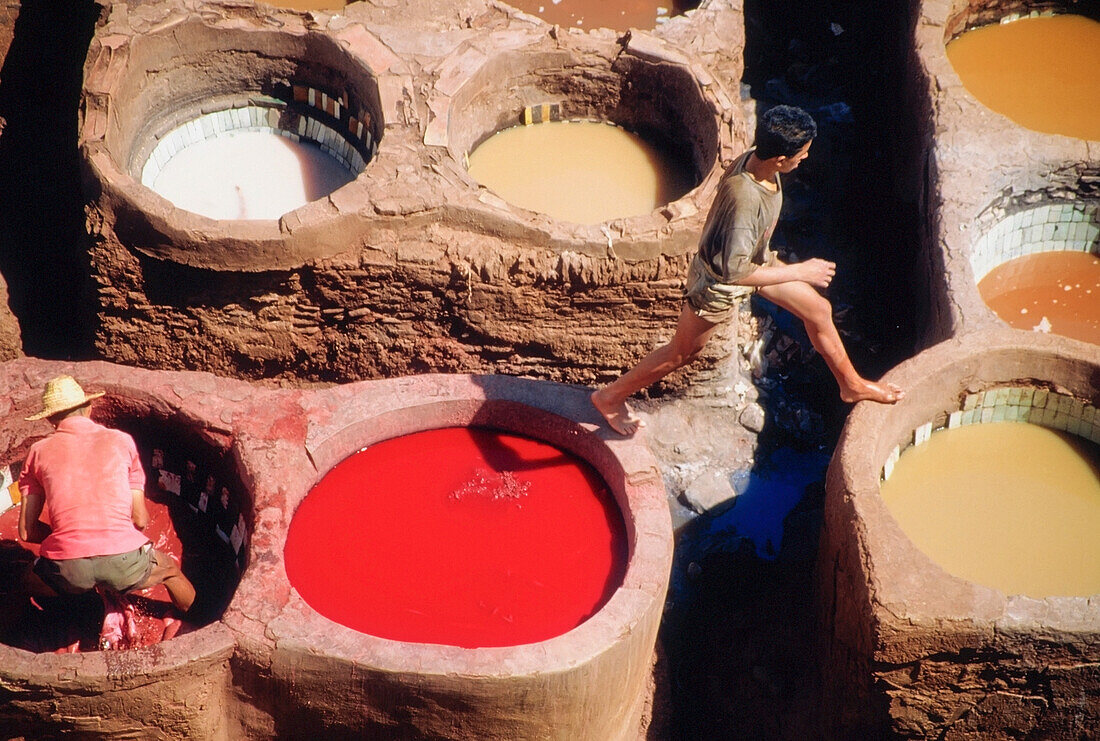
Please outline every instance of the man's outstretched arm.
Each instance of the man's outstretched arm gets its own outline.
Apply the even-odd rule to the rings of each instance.
[[[776,260],[775,264],[758,266],[755,270],[734,280],[734,284],[753,287],[758,287],[800,281],[819,288],[827,288],[835,275],[835,263],[817,258],[813,258],[804,262],[789,264]]]

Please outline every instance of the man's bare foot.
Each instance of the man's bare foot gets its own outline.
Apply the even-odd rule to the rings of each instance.
[[[893,383],[881,384],[865,380],[850,388],[841,390],[841,397],[845,402],[852,403],[867,400],[885,404],[893,404],[905,397],[905,391]]]
[[[593,392],[590,396],[591,403],[603,417],[611,428],[618,433],[625,436],[631,436],[641,427],[645,426],[645,421],[636,416],[625,402],[608,404],[603,398],[602,389]]]

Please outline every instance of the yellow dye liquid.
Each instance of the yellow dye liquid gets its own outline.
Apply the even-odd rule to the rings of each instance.
[[[905,450],[880,492],[891,513],[914,544],[952,575],[1014,595],[1041,598],[1051,596],[1086,596],[1100,594],[1100,447],[1085,439],[1036,425],[1016,422],[996,422],[936,431],[925,444]]]
[[[613,219],[645,214],[684,195],[694,184],[690,167],[655,148],[638,136],[619,127],[599,122],[568,120],[508,128],[491,137],[469,154],[469,171],[472,177],[510,203],[566,221],[583,224],[596,224]]]
[[[1080,15],[1067,14],[1049,17],[1028,18],[1008,23],[982,27],[966,32],[946,45],[947,56],[966,88],[983,104],[1029,129],[1091,140],[1100,140],[1100,23]]]

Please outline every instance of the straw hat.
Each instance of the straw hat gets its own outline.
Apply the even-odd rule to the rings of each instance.
[[[63,412],[78,408],[104,395],[105,392],[86,394],[77,381],[69,375],[63,375],[54,378],[47,382],[43,395],[43,411],[25,418],[29,421],[42,419]]]

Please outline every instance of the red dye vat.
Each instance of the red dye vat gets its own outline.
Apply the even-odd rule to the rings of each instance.
[[[589,465],[549,445],[523,437],[475,428],[444,428],[388,440],[354,454],[331,470],[301,503],[290,526],[284,555],[288,577],[305,601],[324,616],[355,630],[387,639],[468,647],[509,646],[541,641],[571,630],[596,612],[622,582],[628,549],[622,517],[604,482]]]

